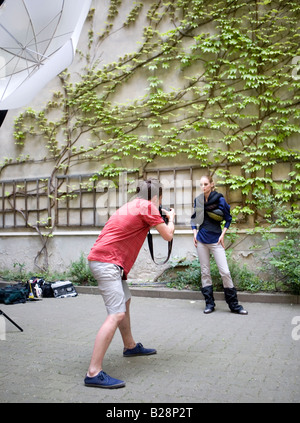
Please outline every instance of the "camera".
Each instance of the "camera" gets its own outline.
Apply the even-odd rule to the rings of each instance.
[[[168,224],[169,220],[167,216],[166,216],[162,210],[162,205],[160,205],[159,208],[159,212],[165,223]],[[166,208],[163,209],[167,210]]]

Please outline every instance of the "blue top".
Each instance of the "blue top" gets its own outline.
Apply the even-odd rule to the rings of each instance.
[[[221,223],[217,221],[210,219],[208,215],[204,212],[204,220],[199,229],[197,236],[197,241],[206,244],[210,244],[217,243],[222,232],[221,227]],[[221,197],[219,200],[219,204],[218,208],[223,211],[225,223],[224,227],[229,228],[232,220],[232,216],[230,214],[230,206],[226,202],[225,198]],[[197,226],[192,226],[192,229],[197,229]]]

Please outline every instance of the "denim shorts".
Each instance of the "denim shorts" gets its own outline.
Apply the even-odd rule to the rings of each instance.
[[[89,266],[92,273],[96,280],[97,280],[99,289],[104,301],[108,314],[113,314],[122,313],[126,311],[126,302],[131,298],[131,294],[126,281],[122,279],[123,269],[119,266],[115,264],[95,261],[89,261]]]

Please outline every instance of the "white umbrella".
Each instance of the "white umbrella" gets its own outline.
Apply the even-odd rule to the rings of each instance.
[[[24,106],[30,102],[35,96],[48,82],[72,63],[81,31],[91,5],[91,0],[0,0],[0,110],[4,111]]]

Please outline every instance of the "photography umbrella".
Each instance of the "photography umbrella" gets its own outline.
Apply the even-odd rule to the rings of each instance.
[[[4,111],[24,106],[29,103],[42,88],[52,79],[72,63],[81,31],[91,5],[91,0],[0,0],[0,111]],[[0,115],[5,117],[5,112]]]

